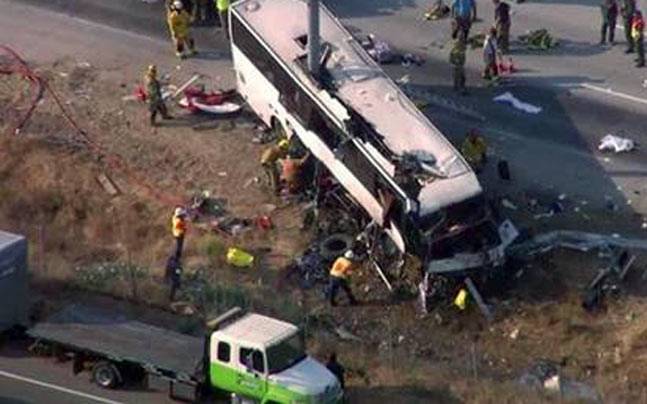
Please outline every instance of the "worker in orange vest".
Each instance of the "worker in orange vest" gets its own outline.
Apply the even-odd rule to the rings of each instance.
[[[187,231],[187,213],[185,209],[181,207],[176,207],[173,214],[171,222],[172,226],[172,234],[175,240],[175,250],[174,254],[175,260],[179,263],[181,259],[185,235]]]
[[[345,252],[343,256],[336,259],[331,268],[329,276],[328,296],[331,306],[336,306],[336,297],[340,288],[344,290],[349,300],[351,305],[356,305],[357,301],[353,295],[349,285],[348,276],[357,269],[359,263],[353,251],[349,249]]]
[[[304,157],[300,158],[295,158],[290,156],[282,161],[282,172],[281,176],[287,187],[290,193],[295,193],[299,192],[301,188],[302,170],[303,166],[310,155],[308,152]]]

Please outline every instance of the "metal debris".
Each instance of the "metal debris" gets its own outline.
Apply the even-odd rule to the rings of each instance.
[[[114,196],[118,194],[119,193],[118,189],[114,183],[107,175],[102,173],[96,177],[98,181],[103,188],[110,196]]]
[[[549,251],[557,247],[569,248],[585,252],[595,249],[599,249],[607,251],[613,247],[625,249],[640,249],[647,250],[647,240],[626,238],[615,235],[607,235],[577,231],[561,230],[540,234],[525,242],[509,246],[506,252],[512,256],[526,256]]]
[[[344,340],[355,341],[361,341],[361,339],[357,336],[348,331],[343,325],[341,325],[335,328],[335,332],[340,338]]]

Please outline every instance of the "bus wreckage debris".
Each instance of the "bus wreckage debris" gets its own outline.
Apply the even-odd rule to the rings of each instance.
[[[557,247],[569,248],[585,252],[590,250],[597,249],[604,251],[609,251],[614,248],[647,250],[647,240],[627,238],[614,234],[608,235],[576,231],[562,230],[554,231],[540,234],[525,242],[513,245],[507,249],[506,254],[511,257],[521,257],[547,252]]]

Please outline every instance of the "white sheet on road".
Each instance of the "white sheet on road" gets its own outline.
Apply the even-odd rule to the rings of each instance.
[[[505,103],[509,104],[513,107],[524,112],[532,114],[537,114],[541,112],[542,108],[522,101],[518,99],[510,92],[506,92],[502,94],[493,98],[494,101],[500,103]]]
[[[610,134],[608,134],[602,138],[598,147],[598,150],[602,151],[606,151],[610,150],[616,153],[627,152],[632,150],[636,147],[634,141],[630,139],[617,136]]]

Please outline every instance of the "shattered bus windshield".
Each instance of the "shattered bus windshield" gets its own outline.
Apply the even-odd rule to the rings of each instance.
[[[420,222],[422,231],[429,245],[429,252],[432,257],[437,258],[447,257],[453,255],[457,252],[476,252],[500,242],[496,227],[485,200],[481,195],[450,207],[423,218]]]
[[[267,349],[267,356],[269,371],[270,374],[278,373],[294,365],[302,360],[306,357],[304,343],[304,339],[302,333],[297,333],[287,339],[282,341],[275,345],[271,346]]]

